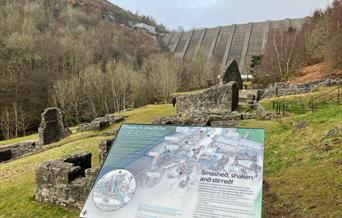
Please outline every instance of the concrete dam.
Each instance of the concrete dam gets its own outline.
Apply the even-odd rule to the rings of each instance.
[[[220,64],[222,70],[225,68],[230,59],[235,59],[238,63],[242,75],[249,75],[252,56],[262,55],[269,37],[271,30],[282,28],[287,29],[291,28],[300,29],[306,20],[304,19],[287,19],[281,20],[242,24],[212,28],[197,29],[185,32],[173,32],[163,37],[162,42],[176,58],[186,59],[191,58],[196,55],[200,51],[208,55],[208,60],[213,60]]]

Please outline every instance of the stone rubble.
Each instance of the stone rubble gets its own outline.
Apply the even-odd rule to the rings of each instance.
[[[120,115],[116,114],[109,114],[105,116],[97,118],[91,122],[89,123],[85,123],[81,124],[77,130],[78,131],[99,131],[104,129],[112,125],[123,121],[124,119],[124,117]]]
[[[169,117],[165,117],[157,119],[152,123],[154,124],[165,125],[176,125],[197,126],[201,126],[224,127],[232,127],[236,126],[239,122],[241,120],[249,119],[253,119],[257,117],[256,116],[255,113],[246,113],[232,112],[228,112],[230,113],[213,114],[215,113],[208,114],[204,113],[200,115],[194,115],[190,117],[173,116]]]

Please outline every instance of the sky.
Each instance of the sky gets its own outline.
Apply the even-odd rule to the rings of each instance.
[[[125,9],[133,12],[137,12],[141,15],[146,15],[154,17],[158,23],[163,23],[169,30],[176,30],[179,26],[183,26],[187,30],[194,28],[211,27],[222,26],[234,24],[272,20],[291,18],[301,18],[312,14],[315,9],[324,8],[333,0],[111,0],[109,1]]]

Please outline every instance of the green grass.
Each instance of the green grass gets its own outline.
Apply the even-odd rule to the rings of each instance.
[[[277,97],[264,99],[260,102],[268,112],[273,110],[273,102],[277,101],[278,102],[287,103],[288,106],[287,111],[294,114],[304,114],[311,110],[309,105],[311,100],[314,98],[320,97],[313,103],[315,103],[315,107],[319,108],[331,105],[332,104],[337,104],[337,98],[338,92],[337,87],[320,87],[316,92],[304,94]]]
[[[92,161],[94,167],[98,166],[98,146],[101,140],[109,137],[93,137],[98,132],[81,132],[72,135],[52,145],[57,147],[4,164],[0,164],[0,218],[7,218],[12,217],[19,218],[42,217],[51,218],[58,217],[78,217],[78,211],[68,210],[52,205],[37,202],[34,200],[35,184],[35,167],[40,164],[49,160],[58,159],[64,156],[87,151],[91,152],[93,156]],[[168,116],[175,115],[176,112],[172,105],[149,105],[138,109],[122,113],[126,118],[125,123],[150,123],[154,120],[162,116]],[[121,124],[117,124],[107,129],[113,129],[118,128]],[[16,140],[16,142],[28,139],[25,137]]]
[[[201,89],[197,90],[184,92],[177,92],[172,94],[172,96],[176,96],[177,98],[177,96],[186,95],[193,94],[204,90],[206,89]]]
[[[300,115],[295,114],[281,119],[268,121],[254,120],[245,120],[240,123],[240,127],[257,128],[265,128],[265,136],[264,178],[270,188],[263,193],[263,217],[342,217],[340,208],[342,200],[342,162],[342,136],[341,132],[325,138],[325,132],[335,127],[342,128],[342,107],[331,105],[331,106],[319,109],[315,111]],[[61,146],[37,154],[19,159],[15,161],[0,165],[0,217],[53,217],[78,217],[78,212],[40,203],[34,201],[35,181],[34,170],[37,164],[53,159],[57,159],[66,155],[88,151],[93,153],[93,165],[98,166],[98,143],[106,137],[91,137],[98,132],[84,132],[74,134],[55,145]],[[150,105],[138,109],[122,113],[126,118],[125,123],[151,123],[154,119],[164,116],[170,116],[175,114],[175,109],[170,105]],[[119,128],[119,123],[107,129]]]
[[[36,140],[38,139],[38,135],[37,134],[33,134],[33,135],[26,136],[17,138],[15,138],[7,140],[0,141],[0,147],[4,145],[17,143],[20,142],[32,140]]]
[[[330,137],[325,138],[325,132],[335,127],[342,128],[342,107],[338,106],[330,106],[302,115],[296,115],[278,120],[270,121],[247,120],[242,122],[239,126],[244,127],[265,128],[265,141],[264,176],[265,181],[269,184],[270,190],[264,193],[264,208],[263,214],[268,217],[342,217],[341,205],[342,199],[342,169],[340,161],[342,161],[342,132],[338,133]],[[302,127],[299,127],[298,123],[303,123]],[[328,144],[328,150],[325,145]]]

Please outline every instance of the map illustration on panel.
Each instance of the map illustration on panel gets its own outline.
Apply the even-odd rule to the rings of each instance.
[[[263,151],[264,133],[263,129],[216,128],[206,127],[187,127],[123,124],[101,169],[89,196],[81,213],[81,217],[105,217],[134,218],[157,217],[163,218],[174,217],[224,217],[261,217],[263,161]]]
[[[136,186],[136,182],[134,176],[129,172],[125,170],[115,170],[108,173],[99,180],[94,189],[93,194],[93,200],[95,204],[100,210],[107,211],[114,211],[123,207],[130,201],[133,196],[135,192]]]

